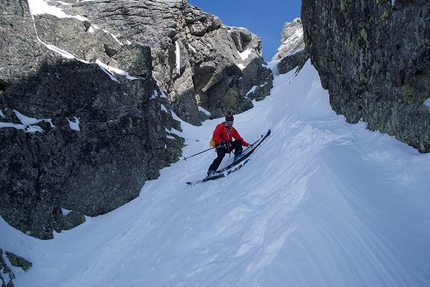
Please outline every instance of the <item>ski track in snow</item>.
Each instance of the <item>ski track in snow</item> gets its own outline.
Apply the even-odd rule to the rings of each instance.
[[[190,159],[182,160],[162,170],[159,180],[145,182],[139,198],[105,215],[89,219],[81,226],[55,235],[55,240],[42,241],[23,235],[0,220],[0,247],[24,256],[33,262],[33,267],[25,273],[16,269],[15,286],[329,286],[430,286],[428,270],[430,258],[429,196],[426,192],[430,182],[428,178],[430,158],[388,136],[366,130],[364,123],[348,124],[330,109],[327,92],[322,89],[316,72],[308,62],[297,77],[293,72],[276,77],[272,94],[249,111],[235,116],[235,126],[247,142],[253,142],[271,127],[272,133],[254,153],[245,167],[225,178],[194,186],[186,186],[184,182],[202,178],[216,154],[212,151]],[[207,148],[213,127],[221,120],[205,122],[201,128],[182,123],[187,146],[182,151],[187,156]],[[227,155],[222,165],[232,160]]]

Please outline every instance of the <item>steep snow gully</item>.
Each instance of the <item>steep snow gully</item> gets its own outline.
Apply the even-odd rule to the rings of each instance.
[[[430,286],[430,155],[423,154],[387,135],[366,130],[366,123],[347,124],[342,116],[336,115],[330,107],[328,93],[321,88],[318,74],[308,62],[297,76],[294,71],[276,77],[271,95],[247,112],[235,116],[235,126],[247,142],[253,142],[270,128],[273,134],[254,152],[247,166],[225,178],[194,186],[186,186],[185,182],[201,178],[216,155],[212,150],[187,160],[182,160],[163,170],[159,179],[145,183],[138,198],[106,215],[90,218],[81,226],[55,235],[54,240],[42,241],[24,235],[0,220],[0,246],[33,262],[33,267],[26,272],[15,269],[15,286],[266,286]],[[200,128],[182,122],[184,131],[177,133],[187,139],[183,154],[187,156],[207,148],[213,128],[221,119],[205,122]],[[223,166],[233,158],[226,156]]]

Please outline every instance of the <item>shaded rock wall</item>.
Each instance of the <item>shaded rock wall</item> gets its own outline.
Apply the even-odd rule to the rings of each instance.
[[[305,43],[311,59],[321,78],[322,86],[330,91],[330,104],[337,113],[345,115],[348,122],[355,123],[361,119],[368,123],[368,128],[392,135],[422,152],[430,152],[430,114],[428,108],[422,104],[430,95],[430,2],[423,0],[399,0],[357,1],[335,0],[321,1],[303,0],[301,15],[304,28]]]
[[[157,178],[160,169],[177,160],[180,155],[183,142],[175,133],[181,125],[172,118],[169,101],[161,92],[152,76],[152,60],[150,48],[137,44],[120,46],[115,38],[105,33],[86,35],[90,39],[81,42],[70,36],[88,28],[85,22],[65,18],[66,25],[61,26],[53,15],[35,16],[34,26],[26,1],[15,0],[1,3],[0,32],[4,36],[0,38],[0,159],[0,214],[9,224],[26,233],[42,239],[52,238],[54,230],[61,231],[81,222],[82,214],[93,216],[111,211],[138,196],[141,188],[146,180]],[[130,75],[120,75],[91,61],[83,60],[85,45],[93,47],[94,57],[99,55],[96,50],[102,50],[103,59],[108,64],[109,54],[115,54],[115,62]],[[70,37],[68,43],[76,49],[75,58],[65,58],[55,45],[62,45],[62,41],[45,43],[39,35],[52,40]],[[42,23],[51,20],[58,25],[55,31]],[[74,217],[62,213],[64,209],[73,211]],[[66,34],[64,26],[71,31]]]
[[[171,110],[184,120],[197,125],[207,118],[222,116],[227,109],[237,113],[251,108],[253,99],[260,100],[270,94],[273,76],[261,57],[261,39],[246,29],[225,26],[220,19],[182,1],[54,1],[48,3],[55,14],[40,14],[24,0],[9,0],[0,3],[0,91],[0,154],[1,158],[0,183],[0,214],[11,225],[38,238],[52,238],[54,230],[60,231],[81,223],[85,215],[93,216],[105,213],[135,198],[146,180],[157,178],[160,169],[177,160],[181,153],[183,140],[174,133],[181,127],[172,117]],[[210,112],[209,117],[200,108]]]

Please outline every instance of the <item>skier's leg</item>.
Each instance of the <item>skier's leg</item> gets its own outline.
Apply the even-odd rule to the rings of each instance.
[[[241,140],[237,140],[232,143],[232,148],[234,151],[235,156],[236,156],[242,153],[243,151],[242,142]]]
[[[217,158],[215,158],[213,162],[210,166],[208,170],[208,173],[212,171],[216,172],[223,159],[226,153],[226,149],[224,148],[218,148],[217,151]]]

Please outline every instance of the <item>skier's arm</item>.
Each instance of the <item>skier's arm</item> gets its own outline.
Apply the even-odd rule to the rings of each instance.
[[[233,138],[236,140],[240,140],[242,141],[242,145],[246,147],[250,146],[248,145],[250,144],[246,142],[240,135],[235,128],[234,132],[235,131],[233,135]]]

